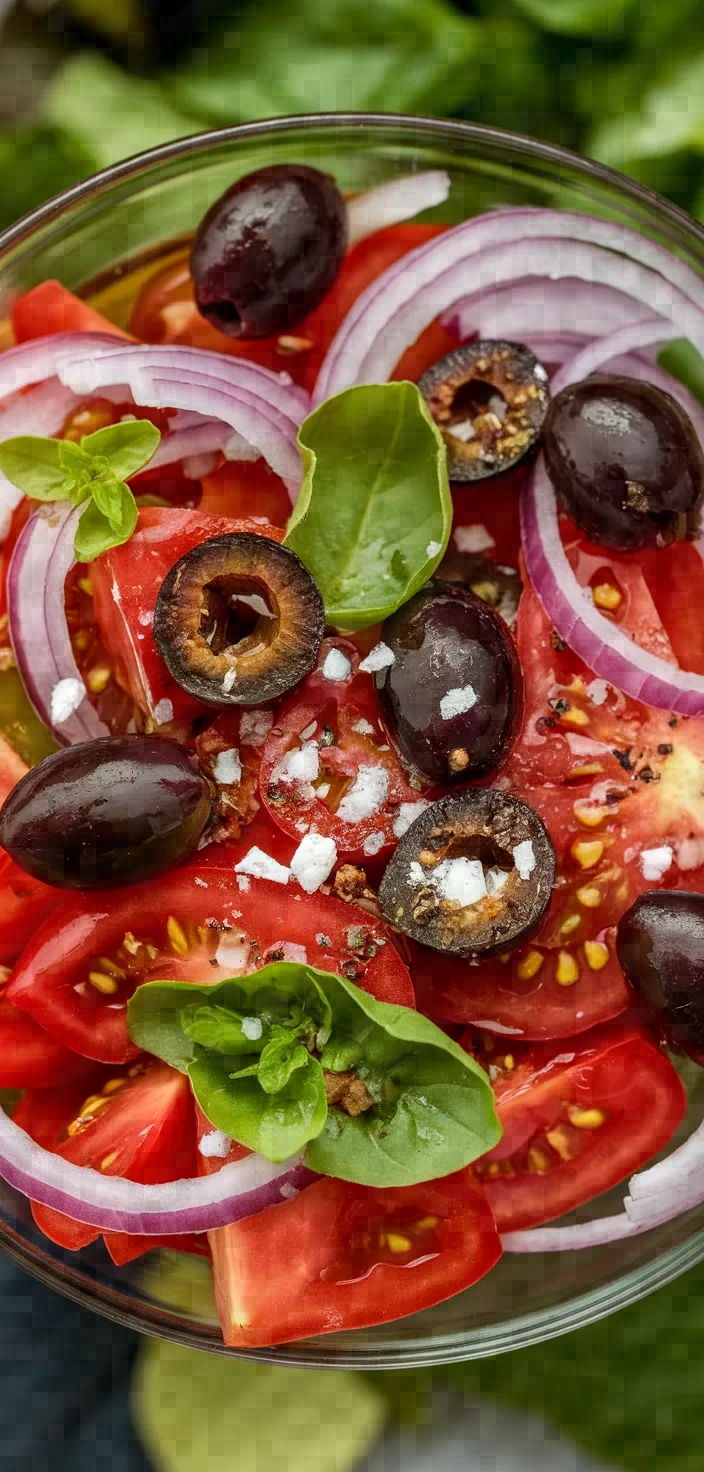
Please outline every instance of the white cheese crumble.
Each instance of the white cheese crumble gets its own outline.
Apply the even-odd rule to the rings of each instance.
[[[263,1025],[261,1019],[256,1016],[246,1016],[242,1018],[241,1026],[243,1035],[250,1041],[256,1041],[261,1038],[263,1030]]]
[[[274,722],[273,712],[266,710],[243,711],[240,717],[239,733],[242,744],[250,745],[256,747],[263,745]]]
[[[681,841],[677,846],[676,863],[680,870],[686,872],[697,868],[704,864],[704,838],[689,838]]]
[[[319,750],[316,743],[310,742],[289,751],[274,768],[271,775],[271,783],[281,783],[285,785],[292,785],[298,783],[310,783],[316,780],[319,774]]]
[[[360,663],[359,670],[365,673],[374,673],[395,664],[395,656],[391,649],[381,640]]]
[[[364,718],[362,718],[352,725],[352,729],[359,734],[374,735],[375,733],[375,728],[373,724]]]
[[[599,706],[604,705],[610,687],[604,679],[596,678],[586,686],[586,693],[594,705]]]
[[[274,943],[269,949],[267,960],[273,951],[279,954],[282,960],[295,964],[306,965],[308,960],[306,948],[302,944],[286,941],[280,941]]]
[[[167,698],[162,698],[157,704],[154,711],[154,717],[158,725],[162,725],[170,722],[173,718],[174,714],[173,703]]]
[[[660,880],[669,869],[673,860],[673,849],[668,845],[664,845],[658,848],[641,851],[640,859],[643,876],[646,880],[655,882]]]
[[[232,1140],[222,1130],[214,1129],[200,1138],[198,1147],[199,1153],[206,1158],[226,1158],[232,1145]]]
[[[302,839],[291,860],[291,871],[302,887],[309,894],[313,894],[328,877],[334,866],[337,858],[337,851],[335,843],[331,838],[315,833],[308,833]]]
[[[235,873],[270,880],[277,883],[286,884],[289,878],[290,870],[276,861],[273,857],[261,850],[258,846],[253,846],[239,863],[235,865]]]
[[[363,850],[365,855],[372,856],[378,853],[384,845],[385,840],[385,836],[383,832],[379,831],[371,834],[366,837],[363,843]]]
[[[477,703],[477,694],[470,683],[462,687],[453,688],[444,695],[440,702],[440,713],[443,720],[449,720],[467,712]]]
[[[248,969],[251,953],[247,941],[242,938],[225,934],[219,941],[215,956],[218,966],[231,976],[246,974]]]
[[[331,783],[321,783],[315,790],[315,796],[322,801],[327,797],[331,789]]]
[[[328,651],[322,667],[322,673],[324,678],[330,681],[337,682],[345,681],[351,673],[351,661],[342,651],[334,647]]]
[[[284,1182],[280,1187],[280,1196],[286,1200],[295,1200],[300,1193],[299,1189],[295,1187],[289,1182]]]
[[[521,880],[525,881],[530,878],[537,864],[532,841],[524,840],[515,846],[512,851],[513,860]]]
[[[435,557],[441,550],[442,544],[435,540],[431,540],[426,547],[426,555],[429,559]]]
[[[222,785],[232,785],[240,782],[242,775],[242,769],[238,751],[235,747],[219,753],[213,768],[213,774],[216,782]]]
[[[194,881],[197,886],[204,888],[208,888],[207,882],[200,878],[196,876]]]
[[[235,667],[231,667],[226,673],[223,679],[222,686],[223,693],[229,693],[231,690],[237,678]]]
[[[66,677],[58,682],[52,689],[50,713],[52,726],[58,726],[68,721],[80,706],[86,694],[86,687],[81,679],[73,677]]]
[[[465,443],[475,437],[475,430],[473,422],[470,419],[452,424],[449,428],[449,432],[452,437]]]
[[[467,526],[457,527],[453,534],[453,540],[459,552],[466,553],[481,553],[495,547],[495,540],[483,524],[478,523]]]
[[[403,837],[417,817],[430,805],[426,799],[419,799],[414,802],[401,803],[392,825],[394,836],[399,839]]]
[[[337,809],[337,816],[344,822],[359,822],[372,816],[381,809],[388,794],[389,776],[385,767],[361,764],[352,785],[344,795]]]
[[[410,866],[409,875],[412,884],[431,885],[443,899],[457,903],[463,908],[475,904],[486,896],[487,891],[482,860],[472,860],[463,857],[444,860],[434,868],[425,870],[419,863],[414,861]]]
[[[494,867],[486,871],[485,878],[487,893],[490,897],[501,892],[509,878],[509,872],[496,867]]]
[[[245,874],[238,874],[236,880],[240,892],[247,893],[251,888],[251,879]]]

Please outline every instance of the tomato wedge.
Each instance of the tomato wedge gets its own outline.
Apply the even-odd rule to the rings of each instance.
[[[129,336],[108,319],[71,292],[56,280],[46,280],[16,299],[12,306],[12,323],[16,342],[21,343],[44,335],[71,332],[104,333],[122,339],[132,340]]]
[[[467,1171],[444,1179],[408,1188],[370,1189],[329,1178],[320,1179],[291,1200],[269,1208],[239,1223],[209,1233],[217,1305],[225,1343],[238,1348],[285,1343],[294,1339],[391,1321],[431,1306],[471,1286],[494,1266],[501,1254],[500,1240],[484,1193]]]
[[[473,1168],[484,1186],[500,1232],[538,1226],[596,1197],[640,1168],[668,1143],[685,1114],[687,1094],[670,1061],[641,1028],[616,1025],[576,1038],[574,1045],[519,1047],[508,1052],[498,1042],[483,1054],[493,1080],[498,1116],[505,1132],[501,1142]]]
[[[0,966],[12,965],[45,917],[58,905],[62,898],[62,892],[35,879],[17,865],[4,850],[0,850]]]
[[[118,678],[143,710],[154,715],[161,705],[159,725],[174,719],[192,720],[211,713],[211,709],[187,694],[170,675],[153,638],[153,616],[158,592],[168,571],[184,554],[210,537],[233,531],[247,531],[281,541],[284,532],[261,522],[212,516],[188,509],[150,507],[139,510],[137,529],[128,542],[105,553],[90,565],[95,612],[102,642],[116,662]]]
[[[157,1060],[144,1060],[117,1074],[98,1069],[92,1076],[93,1093],[86,1093],[87,1086],[28,1092],[14,1109],[13,1120],[45,1148],[53,1151],[69,1162],[150,1185],[197,1174],[195,1120],[188,1078]],[[53,1242],[75,1251],[100,1237],[100,1232],[51,1208],[33,1202],[32,1209],[35,1222]],[[115,1263],[125,1263],[154,1246],[166,1244],[178,1250],[193,1250],[191,1237],[159,1238],[118,1233],[103,1234]],[[202,1240],[196,1250],[204,1251]]]
[[[351,642],[340,639],[323,640],[317,666],[276,713],[276,722],[264,746],[259,777],[261,798],[273,820],[289,835],[299,838],[310,829],[334,840],[339,856],[360,860],[388,853],[398,841],[394,829],[402,803],[417,803],[420,795],[408,782],[400,763],[385,739],[372,676],[358,671],[359,652]],[[348,668],[342,678],[325,677],[331,655]]]
[[[23,954],[7,986],[5,995],[76,1053],[107,1063],[124,1063],[139,1054],[128,1035],[125,1020],[127,999],[145,979],[189,979],[214,982],[266,964],[268,959],[308,959],[311,963],[346,975],[380,999],[414,1007],[414,995],[408,972],[393,944],[389,928],[355,906],[318,893],[308,898],[294,882],[284,885],[214,867],[228,860],[215,854],[212,866],[193,864],[130,890],[76,896],[64,902],[46,921]],[[189,978],[182,976],[184,964],[190,968]]]
[[[17,1089],[48,1089],[74,1079],[84,1078],[91,1068],[87,1060],[70,1051],[28,1015],[16,1007],[3,996],[0,1002],[0,1088]]]

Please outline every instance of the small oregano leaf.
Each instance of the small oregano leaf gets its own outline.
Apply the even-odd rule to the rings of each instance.
[[[120,545],[128,540],[136,527],[138,510],[131,492],[125,487],[126,495],[123,507],[123,516],[121,524],[117,523],[100,511],[94,500],[88,501],[80,518],[74,538],[74,550],[77,560],[84,562],[90,562],[109,548]]]
[[[143,468],[152,458],[160,442],[160,430],[148,420],[123,420],[119,424],[105,427],[81,439],[81,449],[91,456],[104,456],[116,478],[123,481],[129,479]]]
[[[305,469],[303,482],[284,542],[298,554],[316,581],[324,599],[328,622],[340,629],[355,630],[377,622],[394,612],[431,577],[442,557],[451,533],[452,513],[445,445],[416,384],[402,382],[352,387],[326,401],[305,420],[297,436]]]
[[[410,1185],[453,1173],[493,1147],[501,1136],[489,1078],[472,1057],[419,1012],[378,1001],[346,979],[301,963],[274,963],[251,975],[210,986],[160,981],[140,985],[128,1004],[128,1029],[134,1042],[190,1076],[198,1104],[212,1124],[240,1143],[278,1162],[307,1145],[305,1160],[313,1170],[362,1184],[381,1187]],[[367,1096],[362,1112],[350,1114],[340,1105],[327,1106],[326,1077],[350,1071]]]
[[[69,499],[74,483],[71,473],[67,471],[60,457],[60,441],[32,436],[20,436],[0,442],[0,470],[12,483],[33,499],[45,502]]]

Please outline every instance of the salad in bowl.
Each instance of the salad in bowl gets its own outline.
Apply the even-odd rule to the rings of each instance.
[[[0,1123],[0,1176],[29,1200],[37,1228],[69,1253],[101,1240],[118,1266],[165,1247],[209,1260],[224,1344],[244,1350],[396,1321],[472,1288],[507,1254],[577,1251],[648,1233],[704,1201],[704,1134],[699,1130],[659,1161],[686,1114],[681,1059],[704,1062],[704,640],[695,614],[703,581],[704,409],[658,355],[682,337],[704,352],[704,284],[694,269],[663,245],[612,221],[544,208],[497,208],[452,227],[415,219],[449,197],[450,177],[434,168],[346,198],[330,173],[289,161],[241,175],[208,210],[189,245],[147,268],[125,327],[50,278],[16,297],[0,370],[1,667],[15,670],[35,717],[31,742],[0,745],[0,1087],[19,1091]],[[558,1221],[622,1182],[622,1210]]]

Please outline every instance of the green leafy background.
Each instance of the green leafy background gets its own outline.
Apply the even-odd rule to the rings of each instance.
[[[123,0],[66,0],[69,28],[61,42],[59,22],[22,21],[16,73],[20,80],[28,71],[25,30],[33,27],[50,60],[35,72],[51,78],[29,109],[25,95],[18,100],[27,121],[0,132],[0,227],[91,171],[141,149],[208,126],[280,114],[342,108],[447,114],[526,132],[569,146],[630,173],[704,219],[704,0],[375,0],[234,0],[199,4],[192,47],[165,60],[161,45],[140,34]],[[621,1314],[542,1346],[436,1374],[467,1388],[541,1412],[606,1461],[639,1472],[692,1472],[704,1466],[704,1397],[701,1390],[704,1331],[704,1266]],[[146,1340],[135,1390],[135,1417],[157,1472],[280,1472],[345,1472],[375,1439],[385,1414],[417,1415],[432,1382],[429,1374],[376,1375],[372,1382],[346,1372],[310,1372],[245,1365]],[[182,1296],[192,1266],[184,1259],[171,1272]]]

